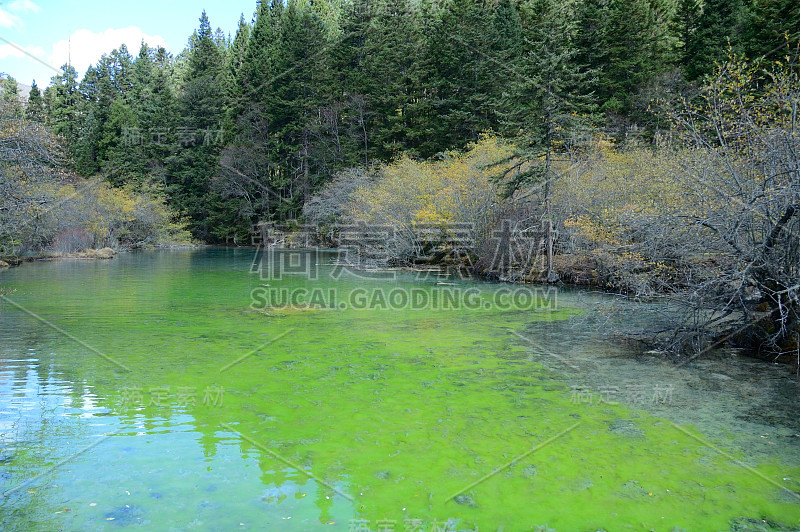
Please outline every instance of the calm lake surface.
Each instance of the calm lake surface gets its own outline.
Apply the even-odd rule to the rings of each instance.
[[[393,531],[800,530],[800,391],[793,368],[752,361],[732,351],[711,352],[681,367],[610,336],[611,329],[657,327],[658,308],[590,292],[560,290],[557,294],[417,272],[358,272],[337,267],[335,253],[303,254],[278,251],[257,256],[253,250],[206,249],[124,254],[110,261],[40,262],[0,273],[0,286],[9,292],[0,305],[0,530],[286,530]],[[315,304],[274,308],[278,301]]]

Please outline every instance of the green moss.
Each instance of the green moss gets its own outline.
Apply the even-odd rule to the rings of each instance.
[[[281,318],[247,310],[253,281],[235,260],[186,254],[122,257],[111,264],[128,264],[129,269],[51,264],[39,270],[62,275],[58,283],[44,287],[36,274],[14,278],[18,300],[130,368],[126,373],[58,334],[44,340],[61,375],[76,383],[90,383],[101,404],[111,409],[124,433],[115,440],[135,442],[138,462],[122,463],[115,452],[92,455],[94,467],[115,469],[118,481],[138,486],[135,514],[158,524],[186,525],[205,500],[217,510],[200,519],[208,526],[236,527],[240,521],[303,531],[318,525],[348,531],[350,519],[395,520],[399,531],[405,519],[419,519],[428,527],[456,519],[460,528],[531,530],[544,523],[557,530],[728,530],[738,518],[761,518],[788,526],[798,526],[798,500],[779,488],[785,477],[800,478],[798,465],[752,460],[726,450],[736,446],[696,427],[677,428],[671,422],[618,404],[576,404],[561,377],[537,362],[529,345],[513,334],[540,321],[568,320],[587,310],[560,306],[556,311],[480,308],[472,310],[335,310],[275,311]],[[103,512],[73,514],[71,525],[101,524],[103,513],[121,509],[99,485],[81,486],[81,493],[67,485],[51,497],[106,502]],[[141,388],[146,401],[157,386],[170,387],[166,405],[126,403],[126,390]],[[222,387],[225,397],[218,406],[203,404],[204,391],[211,386]],[[180,387],[196,390],[196,404],[176,405],[175,395]],[[92,290],[75,292],[88,275],[95,281]],[[363,285],[339,280],[337,287],[351,290]],[[168,494],[165,499],[142,495],[154,491]],[[211,494],[202,491],[212,484],[224,487]],[[352,503],[328,486],[339,489],[353,498]],[[499,286],[480,285],[485,295]],[[171,512],[186,518],[172,523]]]

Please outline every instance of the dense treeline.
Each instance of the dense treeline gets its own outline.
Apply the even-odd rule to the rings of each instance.
[[[66,65],[41,94],[34,83],[27,110],[29,119],[41,121],[65,139],[77,171],[85,176],[101,173],[112,186],[163,185],[172,206],[188,218],[195,237],[210,242],[247,242],[249,229],[256,220],[290,220],[300,215],[303,202],[341,170],[399,157],[426,158],[477,141],[483,132],[492,131],[514,141],[519,161],[547,157],[595,129],[620,142],[651,142],[665,125],[649,111],[653,101],[686,92],[732,53],[754,57],[772,53],[785,42],[785,35],[800,32],[800,7],[792,0],[500,0],[486,3],[473,0],[353,0],[341,3],[290,0],[259,3],[251,23],[242,16],[235,37],[214,30],[204,13],[185,50],[177,56],[144,46],[134,55],[123,46],[107,54],[78,81],[78,72]],[[516,172],[510,191],[535,178],[535,172]]]
[[[84,179],[68,171],[69,161],[56,135],[29,115],[36,109],[31,104],[25,109],[4,80],[0,86],[4,91],[4,97],[0,99],[0,259],[19,260],[21,256],[58,255],[108,247],[115,249],[165,246],[190,243],[190,236],[165,203],[163,190],[152,184],[114,186],[98,178]]]

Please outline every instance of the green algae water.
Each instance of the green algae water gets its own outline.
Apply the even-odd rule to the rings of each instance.
[[[0,530],[244,530],[435,531],[800,530],[800,430],[798,384],[791,368],[751,361],[730,350],[710,353],[680,367],[606,334],[628,326],[658,327],[658,309],[585,291],[519,292],[505,285],[473,282],[431,272],[353,272],[339,267],[336,253],[313,254],[313,264],[294,263],[291,252],[272,252],[254,264],[252,250],[207,249],[129,254],[104,262],[69,261],[36,263],[0,273],[0,284],[7,292],[0,305]],[[264,276],[264,268],[288,267]]]

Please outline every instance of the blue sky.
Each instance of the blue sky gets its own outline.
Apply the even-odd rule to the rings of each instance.
[[[67,61],[70,39],[72,63],[81,74],[104,54],[126,41],[133,54],[137,52],[142,38],[152,45],[165,45],[168,50],[176,54],[182,50],[193,30],[197,28],[199,15],[205,9],[214,28],[220,27],[227,33],[234,34],[242,12],[249,21],[256,7],[256,0],[139,0],[135,2],[122,2],[110,0],[0,0],[0,71],[9,74],[22,83],[29,84],[34,78],[41,87],[46,86],[57,68]],[[37,59],[24,54],[20,48]]]

